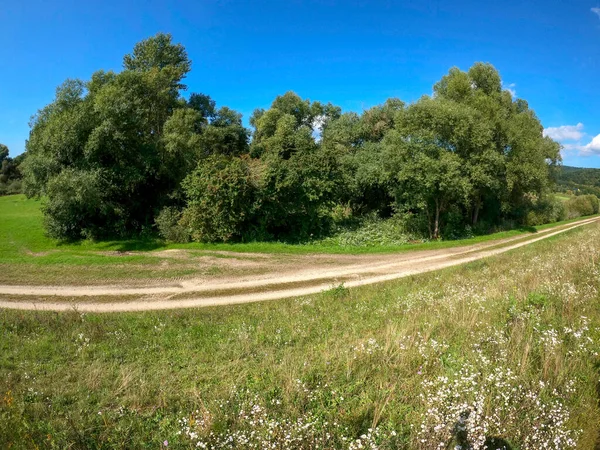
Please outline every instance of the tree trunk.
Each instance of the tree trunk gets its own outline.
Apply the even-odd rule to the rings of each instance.
[[[472,220],[472,224],[475,226],[477,224],[479,211],[481,206],[481,201],[478,199],[475,204],[473,214]]]
[[[435,213],[434,226],[433,239],[438,239],[439,237],[439,225],[440,207],[439,202],[436,198],[435,205]]]
[[[432,224],[431,216],[429,206],[428,204],[425,209],[426,210],[428,227],[430,239],[433,239]]]

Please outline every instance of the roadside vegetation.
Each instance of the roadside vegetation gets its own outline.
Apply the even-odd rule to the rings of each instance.
[[[396,219],[369,219],[361,223],[339,229],[326,238],[316,238],[301,244],[273,242],[225,243],[172,243],[152,235],[134,238],[96,241],[82,240],[75,242],[58,241],[46,235],[39,201],[22,196],[0,196],[0,284],[77,285],[126,283],[139,284],[146,280],[161,280],[168,282],[189,278],[260,274],[263,269],[250,267],[250,264],[234,264],[234,260],[250,261],[259,253],[272,254],[268,259],[286,264],[294,260],[294,255],[325,254],[345,254],[387,253],[448,248],[522,235],[526,236],[548,227],[568,223],[572,220],[532,227],[524,227],[456,240],[433,241],[408,235]],[[233,262],[227,265],[225,259],[229,259]]]
[[[319,295],[272,302],[205,309],[111,315],[0,311],[0,448],[317,448],[456,448],[484,448],[541,449],[593,448],[600,434],[597,390],[600,311],[598,303],[600,247],[600,227],[590,225],[494,258],[408,279],[348,290],[341,285]]]

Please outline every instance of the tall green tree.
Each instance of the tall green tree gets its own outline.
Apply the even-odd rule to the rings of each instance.
[[[47,195],[45,214],[49,223],[59,224],[72,219],[73,222],[48,228],[53,236],[63,238],[96,237],[109,234],[129,234],[152,224],[155,212],[168,200],[168,196],[183,176],[163,168],[171,155],[167,150],[163,137],[165,124],[174,111],[185,106],[185,101],[180,97],[181,82],[192,65],[181,45],[172,43],[170,35],[159,34],[136,45],[132,54],[124,56],[124,71],[117,73],[100,71],[94,74],[90,81],[69,80],[57,89],[55,100],[34,117],[27,147],[28,160],[24,165],[25,190],[28,195]],[[85,202],[92,194],[88,191],[80,197],[72,191],[76,183],[66,181],[76,176],[85,179],[93,174],[94,183],[90,183],[89,188],[102,190],[95,197],[101,204],[90,212],[83,203],[79,209],[87,211],[84,221],[75,215],[63,214],[58,206],[71,192],[73,201]],[[51,181],[65,172],[59,182]],[[72,205],[67,211],[77,211]]]
[[[7,157],[8,159],[9,151],[9,150],[7,146],[3,144],[0,144],[0,165]]]

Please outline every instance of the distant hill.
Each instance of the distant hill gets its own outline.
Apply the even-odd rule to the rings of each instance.
[[[557,191],[564,192],[570,190],[576,193],[589,194],[594,194],[600,197],[600,169],[590,168],[580,168],[568,166],[562,166],[557,170],[556,175]]]

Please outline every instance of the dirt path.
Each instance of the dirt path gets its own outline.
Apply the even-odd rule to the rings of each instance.
[[[343,283],[347,288],[390,280],[465,263],[506,252],[599,220],[595,217],[544,230],[533,235],[519,236],[467,246],[438,250],[418,251],[387,255],[311,255],[293,259],[292,264],[282,264],[280,270],[273,269],[268,255],[264,259],[270,270],[263,275],[216,278],[201,278],[169,283],[150,283],[145,287],[127,286],[20,286],[0,285],[0,294],[10,299],[0,300],[0,308],[61,311],[76,309],[83,312],[122,312],[210,306],[243,303],[292,297],[313,294]],[[113,301],[94,302],[94,297],[140,296],[135,300],[127,301],[117,298]],[[41,297],[37,300],[19,300],[19,296]],[[71,297],[70,301],[56,301],[53,297]]]

